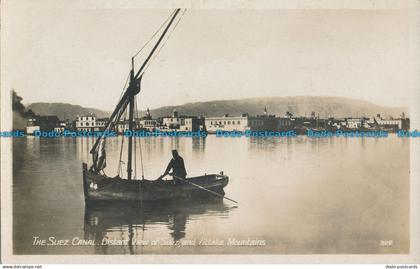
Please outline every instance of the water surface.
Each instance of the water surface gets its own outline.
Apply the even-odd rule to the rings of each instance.
[[[409,253],[409,141],[392,136],[388,138],[335,138],[311,139],[303,136],[295,138],[220,138],[210,136],[206,138],[145,138],[141,140],[141,153],[145,178],[154,179],[163,173],[171,156],[171,149],[176,148],[184,159],[189,177],[222,171],[230,177],[230,183],[225,189],[226,195],[238,201],[238,206],[228,201],[184,202],[155,205],[139,208],[124,206],[85,208],[83,197],[81,163],[90,160],[89,151],[94,141],[89,138],[71,138],[43,139],[32,137],[13,140],[13,248],[15,254],[235,254],[243,253],[262,254],[366,254]],[[122,136],[108,140],[107,163],[106,174],[113,176],[117,174]],[[91,241],[96,245],[74,246],[34,246],[34,237],[68,240],[77,239]],[[266,246],[227,246],[227,241],[249,240],[263,240]],[[137,140],[136,169],[137,178],[141,178],[140,145]],[[111,242],[125,242],[121,245],[100,244],[104,240]],[[166,245],[166,242],[178,242],[186,245]],[[383,246],[385,242],[392,241],[392,246]],[[159,245],[149,245],[152,241],[159,241]],[[210,242],[212,247],[203,243]]]

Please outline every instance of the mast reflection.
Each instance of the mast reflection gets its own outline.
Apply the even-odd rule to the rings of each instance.
[[[170,237],[176,242],[186,237],[187,229],[187,225],[190,218],[194,218],[203,215],[213,215],[211,217],[228,218],[229,211],[236,207],[230,207],[223,203],[222,199],[208,199],[199,201],[183,201],[159,203],[135,204],[119,203],[107,204],[90,204],[85,207],[84,226],[84,236],[85,240],[93,240],[97,243],[95,244],[96,252],[105,253],[110,252],[109,248],[113,246],[117,246],[121,248],[125,248],[127,253],[134,254],[143,253],[143,247],[136,242],[143,241],[148,229],[158,225],[166,227],[168,229]],[[117,238],[123,245],[113,244],[100,244],[103,242]],[[168,234],[162,234],[163,237]]]

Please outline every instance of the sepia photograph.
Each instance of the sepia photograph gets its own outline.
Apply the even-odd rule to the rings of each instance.
[[[87,257],[96,263],[327,263],[419,264],[419,211],[420,85],[420,1],[410,1],[228,1],[93,1],[7,0],[1,2],[1,258],[3,264],[84,263]]]

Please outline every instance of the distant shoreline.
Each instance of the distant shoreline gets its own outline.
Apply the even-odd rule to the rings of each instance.
[[[411,131],[403,130],[397,130],[396,132],[380,131],[343,130],[329,131],[326,130],[322,131],[308,129],[307,133],[298,133],[294,130],[289,130],[278,132],[266,130],[267,131],[226,131],[220,130],[217,132],[211,132],[199,131],[195,132],[179,131],[158,131],[160,132],[143,131],[131,132],[134,134],[131,135],[127,133],[123,134],[114,132],[108,132],[108,133],[93,131],[66,131],[64,132],[48,131],[41,132],[30,135],[21,130],[9,131],[0,131],[0,137],[5,138],[19,138],[24,137],[45,138],[49,139],[54,138],[93,138],[104,137],[109,138],[122,136],[127,137],[147,138],[158,137],[168,138],[175,137],[200,138],[204,138],[210,135],[220,138],[239,138],[243,137],[248,138],[264,138],[268,137],[285,138],[291,138],[300,136],[304,136],[315,139],[336,137],[359,138],[384,138],[389,136],[389,134],[394,134],[398,137],[405,138],[413,138],[420,137],[420,131],[416,130]]]

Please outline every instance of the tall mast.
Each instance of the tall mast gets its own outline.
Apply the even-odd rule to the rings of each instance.
[[[128,157],[127,174],[128,180],[132,180],[132,139],[133,139],[132,135],[128,136]],[[132,134],[133,128],[133,124],[134,106],[134,96],[136,95],[130,95],[129,100],[129,128],[130,134]],[[135,82],[134,81],[134,58],[132,58],[132,68],[130,74],[130,84]]]
[[[180,10],[178,7],[173,13],[170,20],[154,46],[136,74],[134,71],[134,56],[132,59],[132,65],[130,73],[130,80],[129,85],[118,103],[104,129],[105,130],[112,129],[119,121],[122,115],[127,108],[129,109],[129,130],[133,132],[134,126],[134,98],[140,91],[142,76],[147,65],[158,48],[162,41],[178,14]],[[104,163],[105,154],[99,154],[101,140],[105,140],[106,136],[98,136],[90,152],[92,154],[93,164],[90,169],[97,173],[105,167]],[[133,141],[131,136],[129,137],[128,160],[127,169],[128,179],[132,179],[132,161]]]
[[[128,95],[129,117],[129,130],[132,135],[134,122],[133,117],[134,119],[134,99],[135,95],[139,93],[140,89],[140,85],[142,77],[142,73],[144,69],[147,65],[150,60],[162,41],[167,32],[177,16],[180,10],[181,9],[177,8],[174,13],[168,24],[162,33],[146,59],[136,74],[134,74],[134,56],[132,59],[132,66],[130,74],[130,82],[129,87],[127,91],[129,96]],[[128,180],[132,180],[132,159],[133,145],[132,140],[133,138],[131,134],[128,139],[128,153],[127,174]]]

